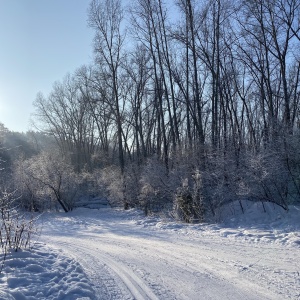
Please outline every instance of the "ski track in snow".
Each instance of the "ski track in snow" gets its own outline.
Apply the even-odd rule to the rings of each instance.
[[[235,214],[225,213],[226,218],[218,224],[186,224],[175,222],[169,219],[156,217],[144,217],[142,213],[136,210],[123,211],[104,208],[99,210],[77,209],[67,214],[61,213],[47,213],[39,218],[42,235],[31,252],[27,250],[9,253],[0,278],[0,299],[7,300],[76,300],[115,299],[119,300],[160,299],[196,300],[217,299],[300,299],[300,230],[299,207],[293,206],[287,213],[270,204],[266,204],[263,211],[261,203],[243,202],[246,214],[236,214],[238,205],[229,207]]]
[[[242,231],[237,228],[224,228],[210,225],[204,226],[165,223],[156,218],[143,218],[135,211],[115,211],[111,209],[90,210],[86,209],[79,209],[66,215],[46,215],[44,219],[42,241],[54,248],[63,249],[66,256],[71,257],[80,263],[92,285],[95,292],[95,299],[134,299],[138,300],[151,299],[178,299],[182,300],[205,299],[300,299],[300,269],[299,232],[287,233],[284,237],[291,236],[292,244],[276,244],[275,231],[271,233],[266,228],[258,229],[253,227]]]

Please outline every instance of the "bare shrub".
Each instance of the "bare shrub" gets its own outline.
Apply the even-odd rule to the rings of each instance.
[[[18,200],[15,196],[15,193],[10,193],[3,190],[0,194],[0,244],[2,252],[2,263],[0,269],[0,274],[2,270],[8,251],[17,251],[26,248],[30,248],[33,235],[37,233],[37,228],[35,223],[36,219],[31,215],[30,217],[23,213],[21,213],[17,204]]]

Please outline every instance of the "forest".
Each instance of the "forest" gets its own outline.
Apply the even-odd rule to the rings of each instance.
[[[289,205],[300,203],[300,2],[296,0],[223,0],[196,1],[192,0],[132,0],[127,6],[120,0],[91,0],[87,14],[88,24],[94,31],[93,49],[94,57],[91,65],[84,65],[53,84],[52,92],[46,95],[39,91],[34,101],[33,130],[26,133],[9,132],[2,123],[0,146],[2,199],[14,198],[23,209],[36,211],[55,210],[71,211],[82,197],[106,197],[112,206],[121,206],[125,209],[136,207],[144,210],[145,214],[166,212],[175,218],[187,222],[203,222],[217,218],[223,206],[234,201],[248,200],[274,203],[287,210]]]

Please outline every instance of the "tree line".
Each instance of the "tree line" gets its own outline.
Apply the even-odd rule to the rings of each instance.
[[[61,154],[78,175],[84,173],[102,180],[100,184],[111,198],[120,201],[126,209],[131,206],[142,206],[147,213],[169,207],[179,218],[189,221],[209,215],[215,216],[223,205],[246,198],[255,201],[271,201],[287,209],[289,204],[299,203],[300,190],[299,115],[300,87],[300,3],[296,0],[216,0],[204,1],[182,0],[165,1],[161,0],[133,0],[126,8],[120,0],[92,0],[88,10],[88,23],[95,33],[93,42],[94,58],[92,65],[79,67],[74,73],[55,83],[49,96],[39,93],[35,101],[35,124],[40,131],[54,139]]]

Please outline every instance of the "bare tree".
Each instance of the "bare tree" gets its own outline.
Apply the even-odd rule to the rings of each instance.
[[[35,124],[42,130],[54,136],[62,152],[66,157],[70,156],[78,172],[85,167],[91,170],[91,159],[96,149],[97,143],[97,139],[95,133],[95,121],[89,109],[88,104],[83,95],[80,87],[72,75],[67,75],[62,83],[56,82],[53,87],[53,90],[47,98],[39,93],[34,103],[36,110],[35,117],[40,122]]]
[[[124,173],[125,163],[123,141],[122,116],[122,107],[124,107],[121,102],[125,100],[122,96],[120,89],[121,87],[120,75],[123,56],[123,46],[126,33],[122,32],[123,10],[122,5],[120,0],[93,0],[90,5],[89,12],[89,25],[95,30],[94,47],[95,57],[99,70],[99,85],[98,87],[101,93],[104,86],[106,93],[102,93],[106,100],[111,105],[115,118],[117,133],[119,157],[119,161],[122,177]],[[124,206],[127,207],[127,202],[124,198]]]

